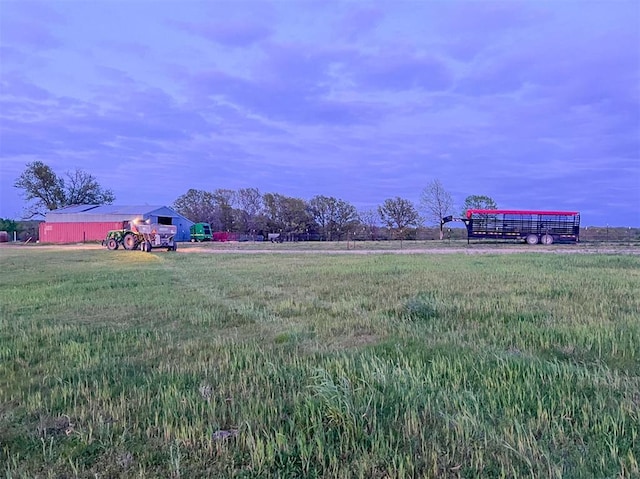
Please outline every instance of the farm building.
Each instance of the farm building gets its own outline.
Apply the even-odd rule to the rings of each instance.
[[[72,243],[90,241],[102,241],[109,230],[122,229],[124,223],[135,220],[150,221],[148,222],[177,226],[176,241],[190,241],[190,227],[194,223],[167,206],[151,206],[147,205],[137,206],[95,205],[75,205],[47,212],[45,220],[39,227],[39,238],[41,242],[54,243]]]

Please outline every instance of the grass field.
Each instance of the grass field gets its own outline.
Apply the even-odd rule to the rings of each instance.
[[[349,478],[461,477],[466,478],[631,478],[640,476],[640,256],[547,254],[478,255],[186,254],[91,250],[54,251],[33,247],[0,250],[0,462],[4,478],[132,477]]]

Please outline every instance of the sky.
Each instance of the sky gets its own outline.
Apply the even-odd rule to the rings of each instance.
[[[437,178],[452,195],[459,209],[468,195],[490,195],[500,208],[580,211],[583,226],[640,226],[640,2],[622,0],[476,1],[188,0],[46,0],[0,0],[0,217],[19,219],[26,205],[21,191],[12,185],[28,164],[39,159],[60,175],[80,168],[95,176],[101,185],[114,191],[117,205],[171,204],[191,188],[204,190],[252,188],[307,200],[318,194],[346,200],[361,211],[378,208],[387,198],[402,197],[419,207],[422,190]]]

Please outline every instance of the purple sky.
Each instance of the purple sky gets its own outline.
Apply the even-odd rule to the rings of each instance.
[[[583,225],[640,226],[640,2],[634,1],[390,1],[380,2],[319,0],[241,1],[56,1],[0,0],[0,217],[20,218],[25,203],[13,183],[30,161],[41,160],[61,174],[81,167],[114,191],[118,204],[170,204],[189,189],[252,188],[307,199],[319,194],[345,199],[360,210],[378,207],[386,198],[400,196],[418,204],[421,190],[433,179],[439,179],[460,205],[468,194],[490,195],[504,209],[580,210]]]

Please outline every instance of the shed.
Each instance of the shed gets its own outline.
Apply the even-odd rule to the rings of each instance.
[[[104,239],[108,231],[123,228],[123,223],[135,220],[177,226],[176,241],[190,241],[190,227],[194,223],[167,206],[156,206],[144,205],[138,206],[124,205],[74,205],[51,211],[45,215],[45,221],[40,224],[39,237],[41,242],[56,243],[70,243],[90,241],[99,241]]]

